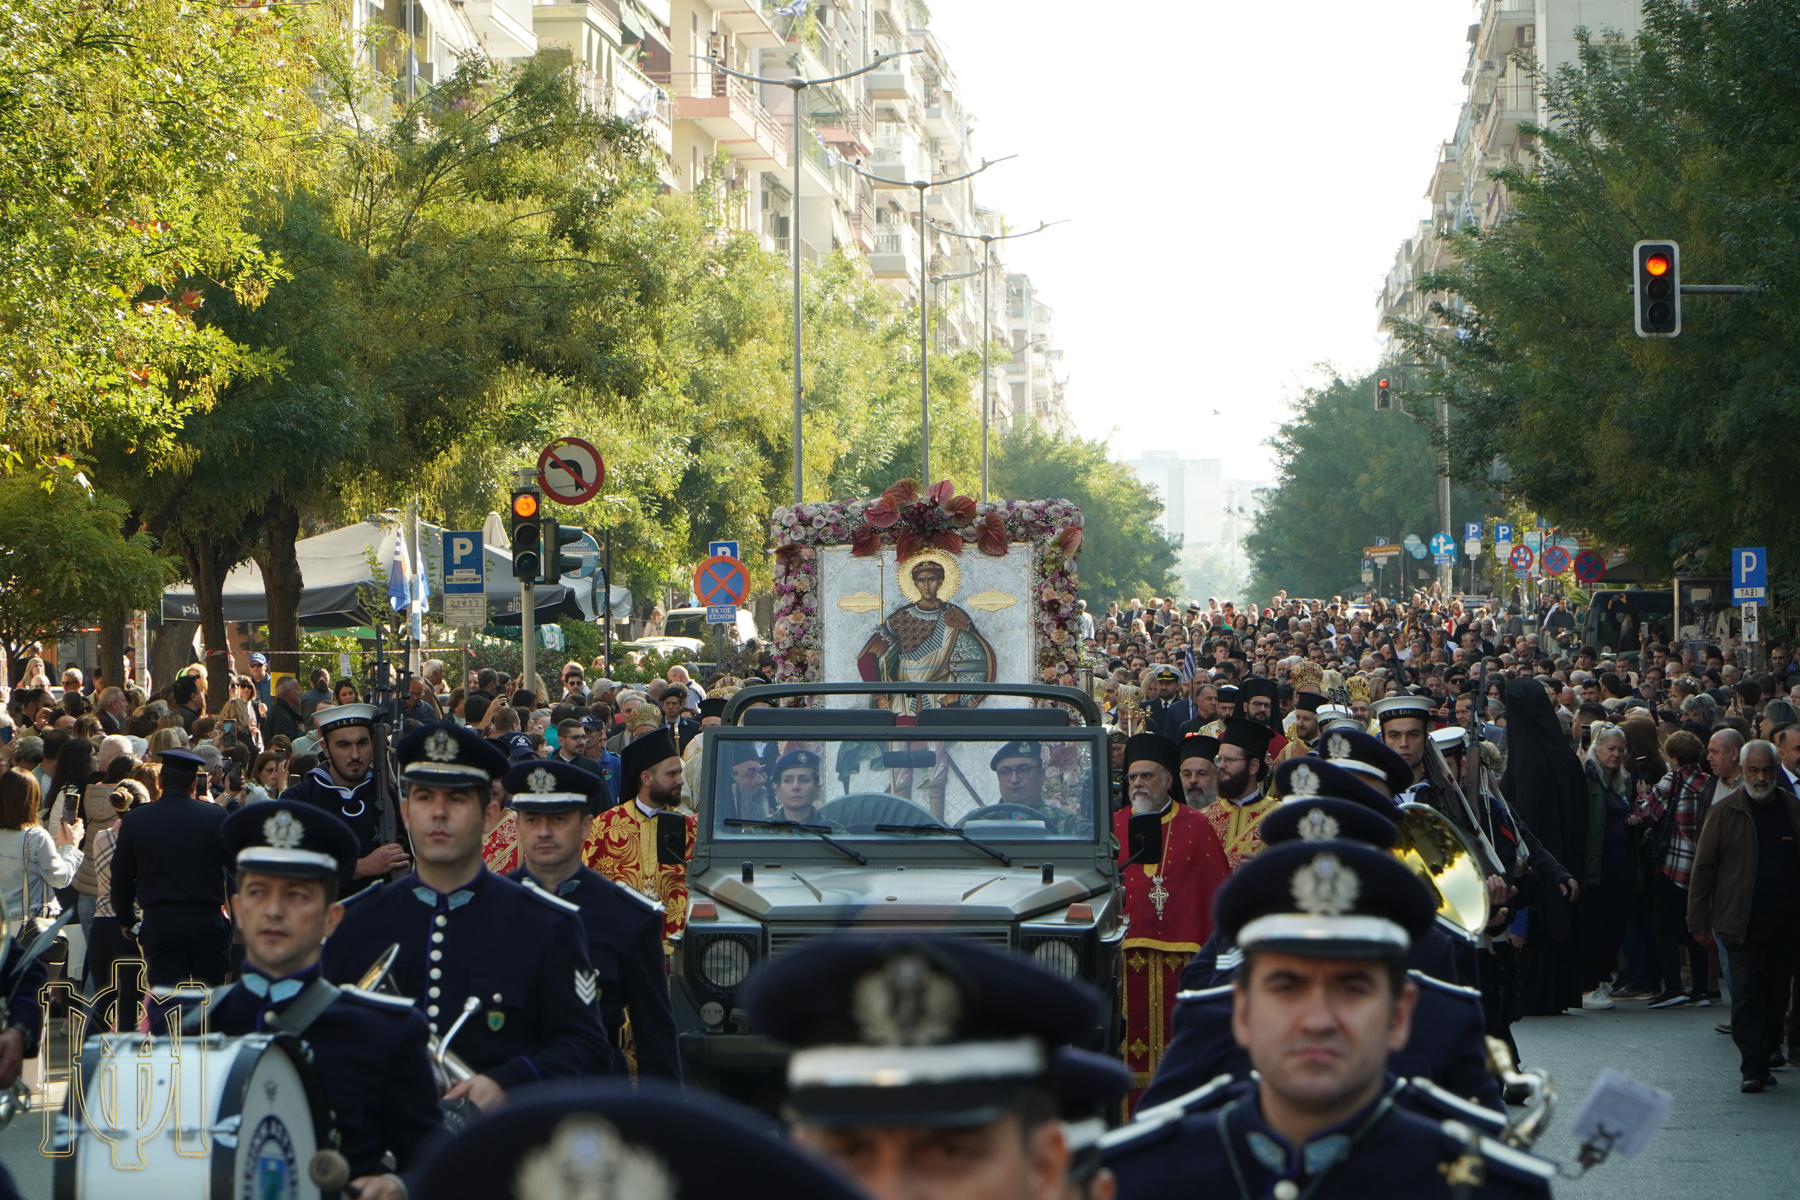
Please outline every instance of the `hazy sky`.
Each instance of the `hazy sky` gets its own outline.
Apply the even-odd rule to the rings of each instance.
[[[1296,0],[1254,5],[1165,0],[1113,5],[1067,0],[932,0],[932,28],[946,48],[976,126],[977,155],[1021,157],[991,169],[978,185],[981,202],[1001,208],[1015,229],[1065,217],[1072,222],[1010,247],[1011,268],[1027,270],[1054,313],[1075,420],[1083,436],[1108,438],[1115,457],[1135,457],[1146,448],[1178,448],[1185,456],[1227,458],[1226,476],[1269,478],[1271,454],[1263,444],[1320,362],[1359,372],[1379,355],[1374,300],[1399,243],[1429,211],[1424,196],[1438,145],[1454,133],[1468,51],[1466,29],[1479,15],[1472,0],[1382,0],[1377,4]]]

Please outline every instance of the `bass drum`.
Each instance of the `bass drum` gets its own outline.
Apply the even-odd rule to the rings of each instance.
[[[290,1036],[271,1034],[146,1039],[137,1034],[105,1034],[87,1039],[58,1125],[55,1200],[143,1200],[163,1196],[197,1200],[320,1200],[321,1192],[308,1176],[314,1155],[326,1142],[331,1122],[322,1087],[300,1043]]]

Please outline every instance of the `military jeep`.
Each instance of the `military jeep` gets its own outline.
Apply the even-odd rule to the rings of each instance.
[[[1124,923],[1109,798],[1106,732],[1092,697],[1070,687],[956,684],[963,704],[931,707],[927,688],[902,684],[753,686],[736,694],[704,743],[688,924],[674,949],[672,996],[687,1082],[773,1112],[782,1094],[787,1047],[752,1033],[738,993],[759,964],[810,939],[842,931],[959,936],[1022,954],[1061,976],[1086,980],[1108,997],[1106,1016],[1088,1040],[1091,1049],[1114,1052]],[[859,707],[780,707],[782,701],[803,695]]]

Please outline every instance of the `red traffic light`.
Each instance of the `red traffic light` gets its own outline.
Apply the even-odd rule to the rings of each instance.
[[[1387,389],[1389,386],[1389,381],[1385,379],[1381,379],[1378,383],[1378,387],[1382,389]]]
[[[1647,272],[1653,276],[1663,276],[1671,269],[1671,262],[1669,258],[1660,254],[1652,254],[1646,258],[1644,266]]]
[[[512,506],[513,515],[519,519],[532,519],[538,514],[539,503],[536,495],[528,492],[514,494]]]

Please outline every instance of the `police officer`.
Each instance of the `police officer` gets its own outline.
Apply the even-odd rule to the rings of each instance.
[[[144,914],[135,938],[146,960],[146,980],[151,987],[172,987],[191,980],[214,987],[224,982],[228,966],[232,927],[224,912],[227,863],[219,832],[228,814],[222,807],[193,797],[194,783],[206,760],[185,749],[161,751],[160,797],[156,803],[132,807],[120,820],[112,865],[113,908],[127,937],[132,937],[137,905]]]
[[[399,946],[390,975],[398,990],[422,1009],[433,1035],[478,1074],[451,1087],[445,1100],[467,1099],[489,1110],[511,1089],[552,1079],[607,1074],[613,1062],[592,995],[597,985],[576,907],[540,888],[529,888],[487,871],[481,855],[484,836],[499,821],[501,806],[493,785],[508,771],[504,756],[472,730],[445,723],[420,726],[395,743],[406,795],[400,807],[416,855],[413,874],[369,889],[348,900],[344,919],[326,947],[323,973],[335,983],[357,980],[393,945]]]
[[[583,864],[582,851],[591,816],[600,809],[597,798],[606,794],[597,777],[561,760],[535,760],[516,765],[504,779],[516,815],[523,866],[508,877],[528,886],[541,888],[578,907],[595,976],[594,989],[610,1046],[622,1052],[622,1029],[629,1010],[638,1077],[659,1077],[679,1082],[681,1075],[677,1036],[671,1009],[663,939],[664,909],[660,903],[603,877]]]
[[[1322,733],[1318,750],[1320,757],[1363,776],[1365,781],[1389,798],[1395,800],[1413,784],[1414,774],[1411,763],[1377,737],[1363,730],[1339,727],[1327,729]]]
[[[786,1108],[797,1144],[838,1163],[876,1200],[936,1195],[972,1200],[1062,1200],[1071,1156],[1058,1102],[1059,1050],[1099,1033],[1104,1005],[1091,987],[1053,975],[1024,959],[957,939],[854,935],[816,940],[770,961],[752,978],[743,996],[754,1031],[796,1047],[788,1062]]]
[[[1246,955],[1233,986],[1233,1031],[1258,1076],[1218,1088],[1191,1106],[1164,1110],[1108,1136],[1104,1148],[1123,1200],[1171,1195],[1196,1179],[1217,1180],[1227,1197],[1326,1200],[1342,1197],[1447,1196],[1458,1182],[1475,1184],[1483,1196],[1548,1196],[1554,1166],[1484,1135],[1466,1122],[1421,1116],[1399,1102],[1403,1086],[1387,1073],[1389,1056],[1407,1043],[1419,990],[1404,968],[1404,952],[1431,924],[1435,906],[1428,889],[1396,858],[1376,848],[1342,840],[1300,841],[1271,846],[1241,867],[1218,896],[1218,921]]]
[[[1178,739],[1180,727],[1196,716],[1192,703],[1180,695],[1181,675],[1172,667],[1164,665],[1153,670],[1149,683],[1156,689],[1155,697],[1145,706],[1145,726],[1147,730],[1160,733],[1172,741]]]
[[[739,1106],[648,1080],[634,1088],[621,1080],[570,1086],[523,1097],[444,1144],[420,1174],[418,1196],[449,1199],[513,1197],[519,1200],[562,1200],[579,1197],[601,1200],[693,1200],[729,1197],[733,1200],[860,1200],[842,1176],[790,1147],[767,1119]]]
[[[322,946],[344,917],[339,890],[349,882],[359,849],[356,836],[342,820],[309,804],[284,799],[241,808],[224,823],[220,837],[237,874],[231,906],[245,946],[241,978],[183,1019],[184,1032],[236,1036],[275,1031],[301,1037],[309,1048],[332,1110],[338,1145],[363,1200],[401,1200],[407,1191],[382,1160],[388,1154],[402,1173],[417,1164],[419,1150],[441,1121],[424,1017],[406,999],[328,984],[319,970]]]
[[[1486,1070],[1485,1022],[1480,991],[1454,983],[1457,938],[1434,921],[1414,940],[1405,955],[1410,977],[1419,990],[1418,1009],[1409,1040],[1390,1060],[1391,1071],[1422,1080],[1420,1088],[1430,1094],[1438,1088],[1461,1104],[1485,1106],[1490,1113],[1504,1112],[1497,1080]],[[1233,979],[1241,968],[1242,952],[1216,933],[1183,974],[1184,990],[1178,993],[1171,1042],[1141,1103],[1147,1106],[1164,1104],[1223,1073],[1245,1077],[1250,1062],[1232,1036]],[[1345,839],[1388,851],[1398,835],[1394,807],[1343,769],[1310,756],[1286,762],[1276,771],[1276,787],[1288,797],[1262,824],[1267,846],[1309,840]],[[1205,960],[1217,957],[1212,972],[1205,971]]]
[[[282,793],[282,798],[312,804],[341,818],[351,828],[359,843],[353,879],[347,888],[346,895],[354,894],[410,863],[404,845],[382,842],[382,806],[393,801],[380,794],[374,769],[374,723],[382,710],[372,704],[354,703],[321,710],[317,717],[320,764]]]
[[[1055,1094],[1070,1158],[1062,1200],[1112,1200],[1116,1193],[1116,1180],[1104,1165],[1101,1143],[1109,1125],[1105,1114],[1124,1097],[1131,1087],[1131,1073],[1119,1058],[1070,1047],[1059,1047],[1054,1054]]]

